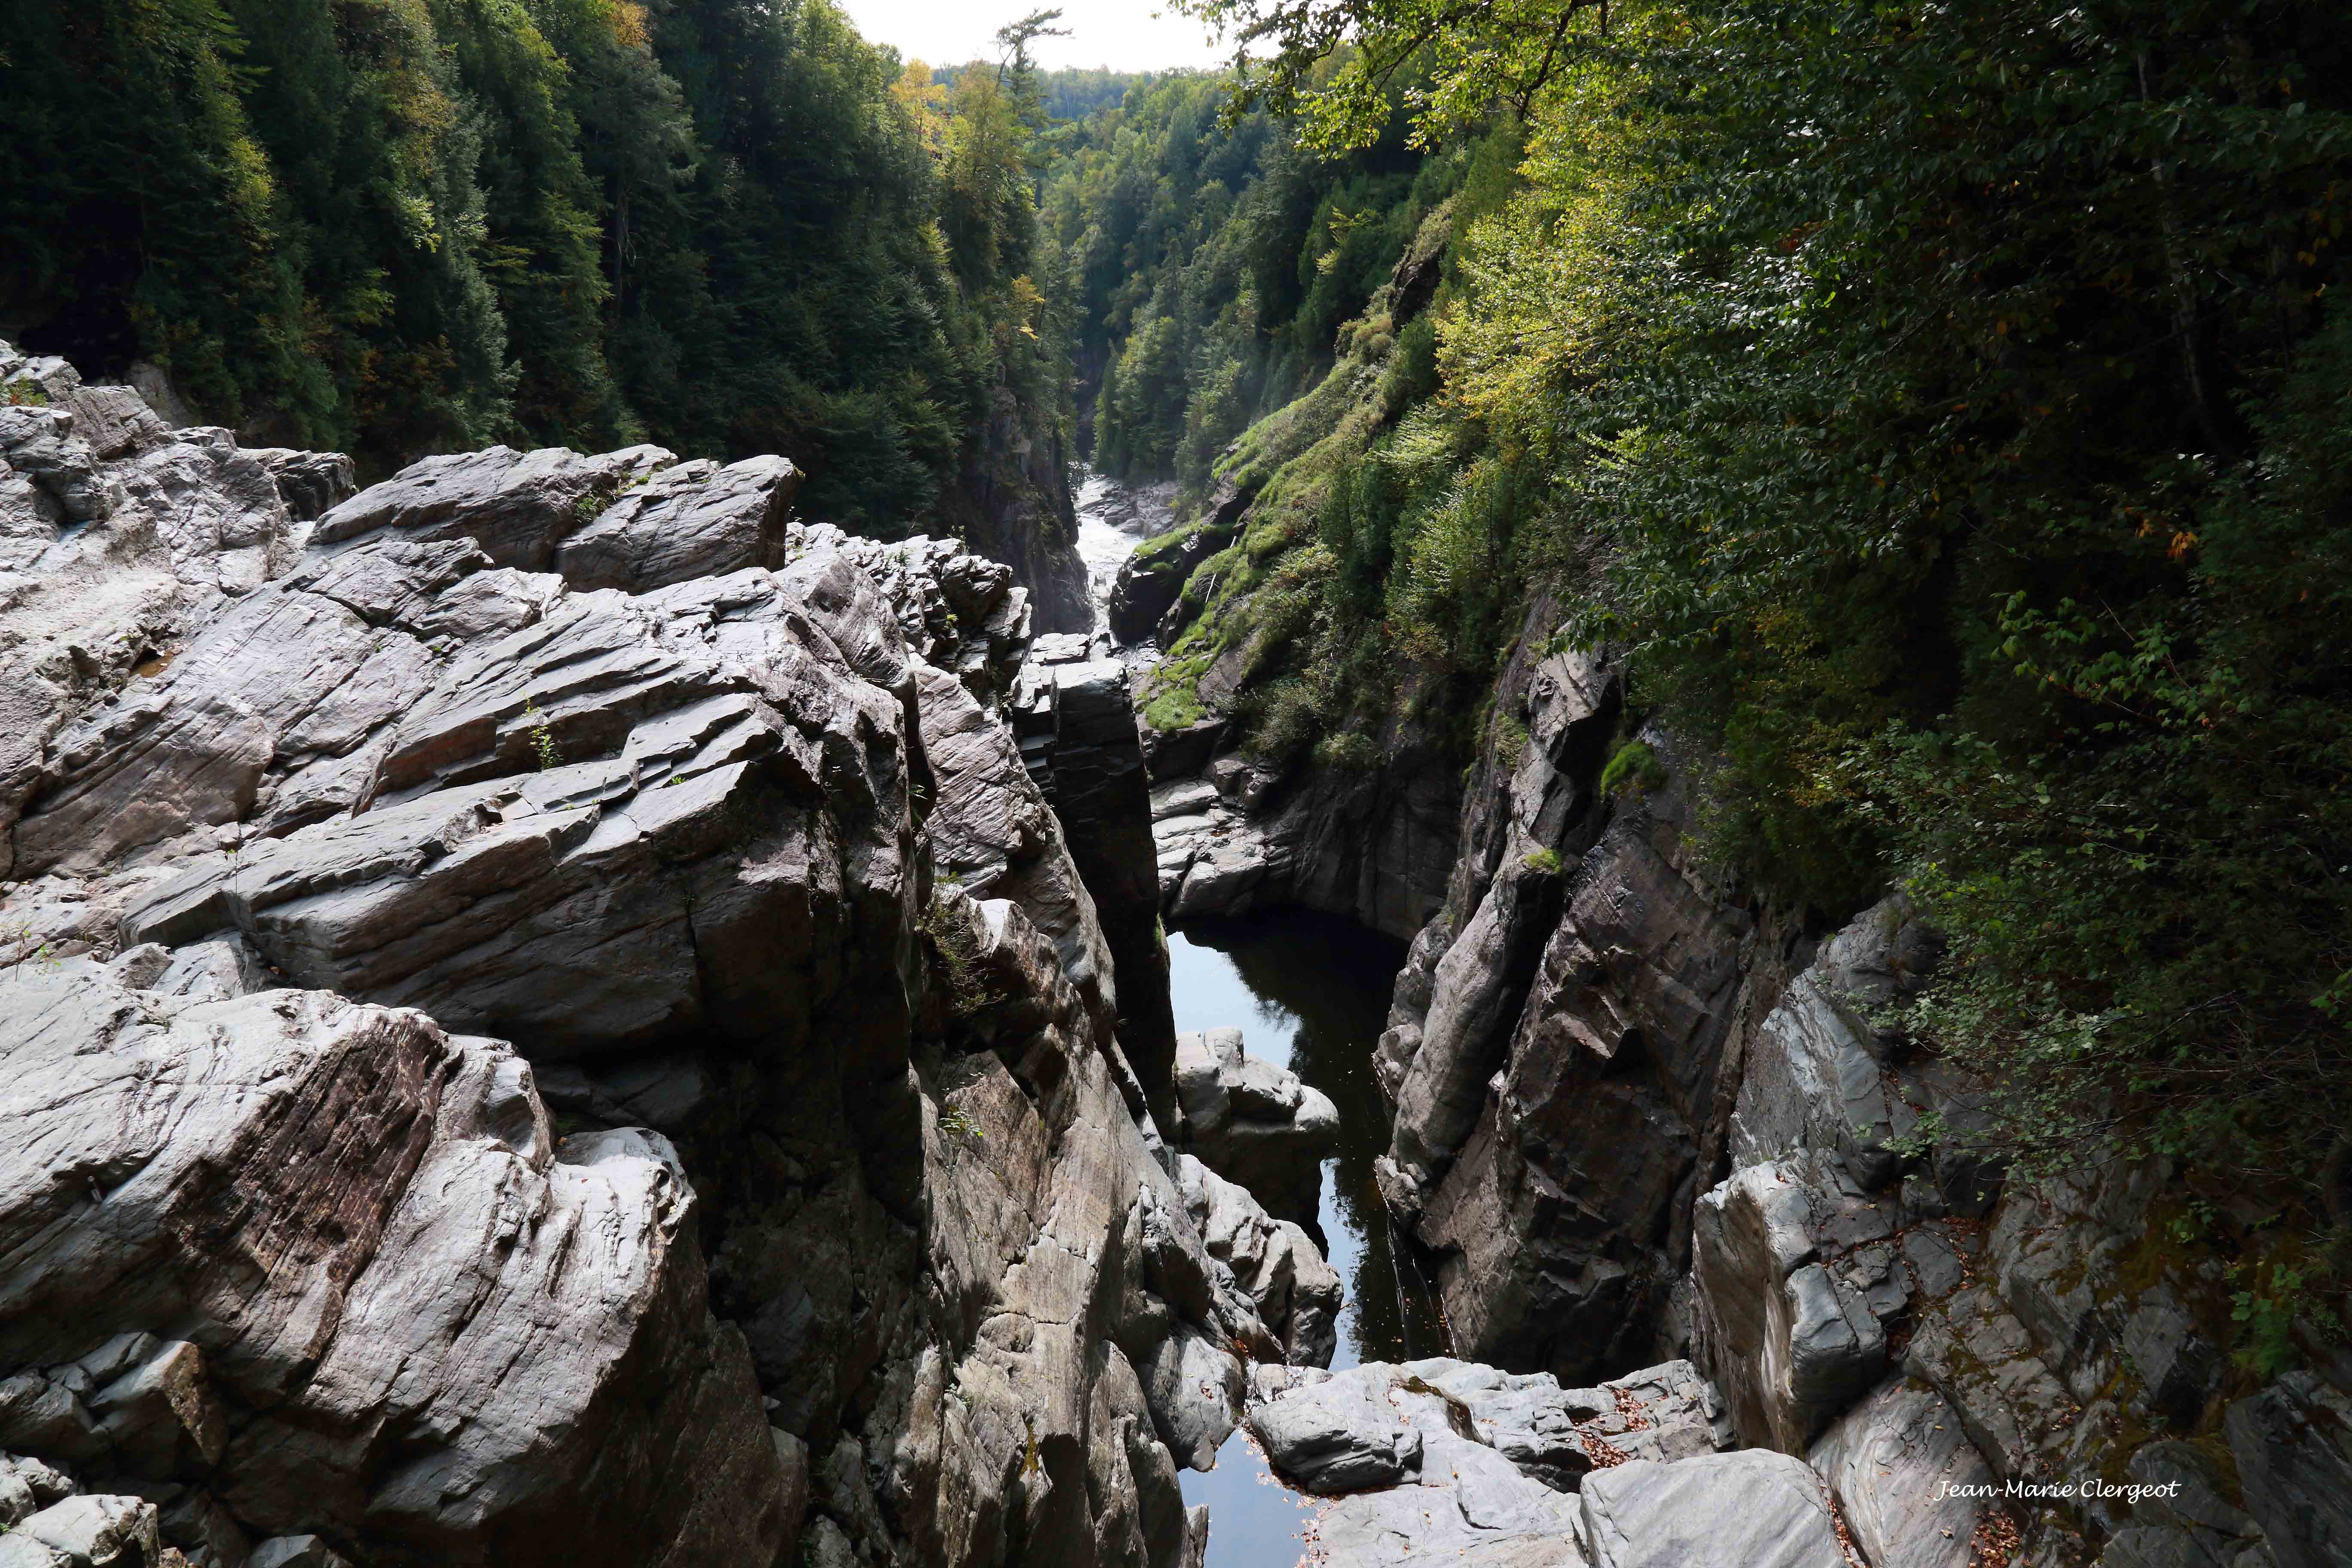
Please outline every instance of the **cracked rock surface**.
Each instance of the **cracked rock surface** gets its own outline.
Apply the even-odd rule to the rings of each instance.
[[[6,980],[0,982],[0,1494],[12,1553],[34,1550],[31,1522],[81,1498],[128,1498],[139,1551],[216,1568],[401,1564],[1181,1563],[1198,1553],[1175,1469],[1207,1461],[1241,1416],[1245,1365],[1327,1340],[1338,1281],[1308,1244],[1165,1151],[1120,1047],[1122,974],[1074,837],[1023,755],[1011,698],[1032,640],[1028,598],[1004,566],[925,537],[886,545],[789,518],[789,465],[677,463],[667,453],[485,452],[428,460],[356,497],[332,455],[240,451],[225,432],[172,431],[47,369],[60,401],[7,428],[5,606],[13,724],[5,770]],[[1148,838],[1139,767],[1130,822],[1088,826]]]

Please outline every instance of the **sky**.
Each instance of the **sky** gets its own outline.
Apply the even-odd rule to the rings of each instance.
[[[1223,59],[1205,39],[1203,25],[1159,0],[1059,0],[1065,16],[1059,25],[1071,30],[1072,37],[1039,39],[1032,53],[1045,68],[1107,66],[1122,72],[1216,66]],[[894,45],[904,57],[939,65],[995,56],[994,31],[1053,0],[838,0],[863,35],[871,41]]]

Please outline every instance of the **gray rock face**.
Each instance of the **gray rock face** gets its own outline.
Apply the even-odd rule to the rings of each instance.
[[[1039,631],[1083,634],[1091,629],[1094,611],[1086,563],[1077,551],[1078,527],[1060,428],[1040,410],[1024,405],[1007,385],[994,388],[987,418],[966,448],[966,465],[957,482],[941,492],[934,509],[939,525],[966,541],[973,551],[1009,568],[1013,581],[1024,587],[1036,611]]]
[[[153,1480],[200,1475],[252,1524],[327,1528],[383,1561],[487,1562],[563,1534],[585,1559],[652,1562],[673,1551],[771,1552],[782,1528],[773,1508],[734,1505],[773,1489],[775,1465],[741,1340],[710,1320],[691,1226],[694,1194],[660,1141],[555,1148],[526,1067],[500,1045],[449,1037],[423,1016],[293,990],[198,1003],[125,987],[116,974],[79,959],[7,987],[5,1116],[24,1134],[0,1160],[0,1242],[16,1260],[0,1298],[0,1364],[40,1367],[52,1425],[79,1426],[91,1467]],[[255,1412],[231,1435],[222,1403]]]
[[[2,896],[26,944],[1,1002],[0,1050],[18,1052],[0,1193],[0,1426],[25,1452],[153,1494],[163,1537],[203,1564],[322,1550],[363,1568],[496,1561],[600,1563],[1045,1560],[1170,1568],[1198,1549],[1174,1467],[1207,1461],[1241,1415],[1244,1359],[1283,1355],[1252,1293],[1279,1304],[1302,1354],[1328,1335],[1337,1281],[1297,1237],[1230,1194],[1215,1253],[1152,1148],[1117,1045],[1118,968],[1069,835],[1020,755],[1011,699],[1032,626],[1007,569],[938,540],[885,545],[773,518],[779,487],[751,472],[658,479],[667,454],[488,453],[434,463],[332,507],[307,553],[271,467],[203,431],[162,444],[89,462],[111,513],[74,531],[51,490],[22,482],[42,559],[141,513],[141,477],[188,486],[184,518],[260,516],[262,544],[210,523],[165,540],[128,593],[122,552],[74,556],[24,599],[66,626],[176,627],[165,661],[142,642],[36,712],[19,780],[26,850]],[[639,590],[583,589],[539,569],[607,519],[590,542]],[[645,585],[780,542],[782,563]],[[527,1058],[560,1087],[560,1144]],[[1069,738],[1113,751],[1077,700]],[[1138,760],[1130,830],[1149,835]]]
[[[1765,1450],[1748,1450],[1664,1464],[1639,1460],[1591,1477],[1581,1492],[1582,1522],[1593,1568],[1839,1568],[1846,1563],[1817,1476],[1800,1460]]]
[[[1557,1490],[1577,1491],[1587,1474],[1635,1459],[1669,1462],[1731,1448],[1736,1440],[1721,1394],[1687,1362],[1677,1361],[1636,1372],[1592,1389],[1563,1389],[1546,1373],[1508,1374],[1481,1364],[1438,1359],[1408,1363],[1408,1369],[1464,1406],[1476,1437],[1508,1458],[1524,1472]]]
[[[284,573],[298,557],[302,535],[260,454],[241,452],[226,430],[164,428],[128,388],[86,388],[62,362],[27,362],[0,343],[0,373],[26,385],[56,387],[48,405],[0,410],[0,879],[34,873],[16,865],[15,826],[28,796],[38,787],[61,729],[115,696],[140,670],[169,660],[188,635],[234,598]],[[332,466],[332,455],[300,455]]]
[[[705,458],[668,467],[624,494],[585,527],[563,539],[556,548],[553,567],[575,589],[616,588],[636,592],[732,572],[745,566],[781,564],[787,510],[803,478],[789,461],[770,455],[723,467]]]
[[[1339,1114],[1331,1100],[1284,1067],[1247,1055],[1240,1030],[1225,1028],[1178,1037],[1173,1086],[1181,1114],[1178,1139],[1214,1173],[1245,1187],[1270,1215],[1297,1223],[1312,1223],[1318,1211],[1322,1161],[1338,1148]]]
[[[1316,765],[1296,779],[1284,779],[1232,757],[1210,758],[1229,730],[1221,718],[1176,735],[1150,734],[1160,909],[1172,921],[1244,914],[1253,910],[1298,905],[1345,915],[1401,939],[1412,934],[1443,898],[1459,802],[1457,779],[1438,763],[1433,749],[1401,734],[1390,760],[1370,773]],[[1193,809],[1173,810],[1171,792],[1186,792]]]
[[[1313,1492],[1335,1498],[1318,1512],[1316,1542],[1332,1562],[1405,1566],[1473,1562],[1524,1568],[1582,1568],[1573,1501],[1530,1477],[1471,1435],[1465,1408],[1408,1368],[1374,1363],[1285,1392],[1252,1407],[1250,1424],[1276,1469]]]
[[[1838,1419],[1813,1447],[1808,1458],[1835,1496],[1854,1542],[1873,1568],[1968,1568],[1975,1556],[1975,1533],[1986,1502],[1962,1489],[1992,1486],[1992,1471],[1969,1441],[1958,1417],[1933,1389],[1915,1381],[1889,1380]]]
[[[1013,716],[1024,760],[1066,827],[1073,861],[1091,892],[1116,971],[1124,977],[1117,1036],[1143,1083],[1158,1093],[1169,1079],[1174,1050],[1174,1026],[1168,998],[1168,962],[1161,934],[1155,857],[1139,731],[1124,667],[1106,656],[1097,639],[1055,636],[1039,638],[1012,695]],[[1153,1109],[1163,1117],[1171,1110],[1163,1094]]]
[[[0,1527],[14,1528],[17,1523],[70,1495],[77,1489],[71,1479],[53,1467],[37,1459],[0,1453]]]
[[[269,472],[290,517],[299,521],[313,521],[356,493],[355,471],[352,459],[344,454],[308,452],[287,448],[254,448],[249,454]]]
[[[1525,742],[1499,723],[1475,771],[1445,905],[1413,941],[1374,1065],[1398,1108],[1397,1132],[1379,1172],[1387,1203],[1433,1256],[1435,1280],[1460,1352],[1579,1383],[1673,1346],[1664,1331],[1675,1279],[1688,1267],[1691,1185],[1720,1149],[1748,1036],[1777,997],[1790,945],[1771,924],[1679,861],[1684,805],[1674,788],[1621,799],[1596,788],[1622,696],[1610,667],[1580,656],[1537,657],[1538,629],[1505,673],[1496,709],[1525,723]],[[1671,742],[1652,732],[1647,742],[1671,757]]]
[[[1316,1542],[1333,1563],[1431,1565],[1464,1562],[1547,1568],[1597,1563],[1590,1492],[1612,1476],[1659,1468],[1692,1476],[1694,1484],[1676,1489],[1677,1505],[1719,1521],[1769,1493],[1743,1469],[1719,1472],[1706,1466],[1731,1440],[1719,1399],[1686,1362],[1650,1368],[1598,1389],[1562,1389],[1547,1376],[1506,1374],[1487,1366],[1438,1357],[1398,1366],[1372,1363],[1328,1377],[1312,1372],[1261,1374],[1248,1421],[1276,1470],[1307,1491],[1334,1500],[1318,1510]],[[1613,1561],[1668,1562],[1682,1539],[1666,1511],[1622,1500],[1603,1510],[1603,1534]],[[1787,1509],[1774,1499],[1769,1529],[1788,1529]],[[1827,1520],[1815,1482],[1813,1507]]]
[[[551,568],[559,542],[584,525],[625,480],[675,463],[675,455],[649,447],[591,458],[559,447],[523,453],[500,446],[478,452],[425,458],[387,480],[335,505],[320,519],[312,542],[324,546],[385,531],[417,544],[469,540],[497,564],[537,572]]]
[[[1337,1320],[1344,1299],[1343,1280],[1297,1223],[1270,1217],[1248,1190],[1220,1176],[1191,1154],[1173,1155],[1171,1177],[1211,1257],[1225,1266],[1256,1306],[1259,1317],[1284,1346],[1284,1360],[1292,1366],[1328,1366],[1337,1347]]]
[[[1742,1431],[1761,1436],[1785,1452],[1801,1453],[1825,1424],[1876,1382],[1886,1367],[1886,1337],[1868,1294],[1854,1279],[1847,1259],[1855,1249],[1892,1237],[1900,1217],[1890,1205],[1811,1180],[1802,1166],[1769,1164],[1746,1167],[1699,1201],[1695,1228],[1695,1273],[1710,1353],[1727,1376],[1727,1390]]]
[[[133,1496],[76,1495],[26,1518],[0,1538],[0,1568],[158,1568],[163,1557],[155,1506]]]
[[[2225,1427],[2243,1486],[2247,1510],[2261,1524],[2278,1568],[2315,1568],[2352,1559],[2352,1401],[2308,1372],[2294,1372],[2263,1393],[2231,1405]],[[2210,1514],[2197,1522],[2213,1526],[2227,1522]]]

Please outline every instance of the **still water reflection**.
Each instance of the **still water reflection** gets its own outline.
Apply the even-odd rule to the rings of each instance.
[[[1400,1268],[1371,1169],[1390,1141],[1389,1110],[1371,1071],[1371,1054],[1384,1023],[1391,984],[1404,956],[1403,944],[1336,917],[1289,910],[1235,921],[1199,923],[1169,934],[1174,1018],[1180,1032],[1230,1026],[1243,1029],[1249,1053],[1286,1064],[1332,1100],[1340,1113],[1342,1144],[1325,1170],[1319,1222],[1327,1254],[1347,1285],[1333,1368],[1444,1353],[1447,1343],[1440,1321],[1409,1261]],[[1208,1568],[1276,1568],[1300,1560],[1307,1500],[1276,1482],[1244,1432],[1237,1431],[1222,1450],[1214,1471],[1181,1474],[1186,1501],[1212,1507]]]

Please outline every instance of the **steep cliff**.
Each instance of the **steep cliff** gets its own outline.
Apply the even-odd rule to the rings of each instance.
[[[2231,1283],[2221,1231],[2252,1222],[2200,1219],[2162,1163],[2095,1163],[2064,1177],[2011,1181],[1955,1136],[1984,1124],[1984,1089],[1885,1022],[1934,977],[1944,944],[1897,895],[1839,929],[1759,898],[1691,851],[1692,763],[1669,733],[1627,721],[1622,678],[1605,657],[1542,651],[1557,612],[1538,600],[1495,692],[1498,714],[1472,775],[1446,903],[1414,940],[1375,1065],[1397,1110],[1381,1185],[1397,1222],[1425,1249],[1461,1355],[1577,1383],[1671,1354],[1689,1354],[1720,1386],[1740,1441],[1809,1459],[1836,1499],[1850,1545],[1869,1563],[2316,1563],[2346,1561],[2352,1537],[2339,1497],[2352,1483],[2352,1357],[2308,1332],[2305,1369],[2281,1376],[2242,1353],[2249,1297]]]
[[[936,525],[962,538],[975,552],[1011,565],[1016,581],[1028,588],[1039,632],[1082,633],[1093,630],[1087,573],[1077,551],[1077,524],[1067,472],[1074,455],[1067,452],[1053,409],[1025,405],[1009,387],[998,386],[991,395],[988,415],[968,438],[962,463],[952,484],[943,489],[934,510]]]
[[[1029,598],[1003,565],[922,538],[887,546],[789,521],[789,464],[677,464],[667,452],[492,451],[427,461],[359,496],[331,458],[241,451],[226,431],[165,429],[124,389],[73,389],[49,407],[0,412],[12,711],[1,1037],[10,1137],[0,1164],[0,1449],[28,1458],[24,1550],[99,1520],[130,1546],[55,1546],[62,1561],[310,1562],[401,1563],[1180,1563],[1195,1545],[1174,1469],[1205,1462],[1241,1415],[1246,1358],[1280,1358],[1292,1298],[1211,1254],[1115,1037],[1122,977],[1062,823],[1025,766],[1011,711],[1031,639]],[[1242,1195],[1228,1226],[1268,1224]]]

